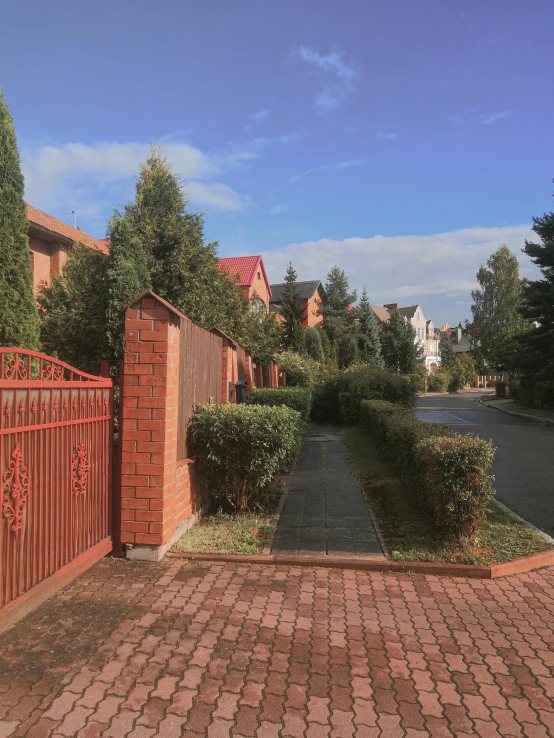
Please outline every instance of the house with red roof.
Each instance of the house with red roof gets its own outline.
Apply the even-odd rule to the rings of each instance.
[[[36,292],[41,283],[50,284],[53,278],[60,274],[67,257],[67,251],[76,241],[102,253],[108,254],[107,241],[99,240],[70,225],[51,216],[27,203],[28,231],[31,265],[33,273],[33,287]]]
[[[252,256],[246,256],[223,258],[219,260],[219,269],[237,277],[239,286],[243,294],[250,304],[252,311],[256,313],[269,312],[269,304],[272,293],[261,254]]]

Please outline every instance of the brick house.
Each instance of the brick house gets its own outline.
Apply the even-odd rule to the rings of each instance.
[[[27,203],[27,213],[29,226],[28,231],[31,266],[33,273],[33,286],[35,293],[41,283],[50,284],[53,278],[60,274],[67,257],[67,251],[76,241],[105,254],[109,253],[105,241],[96,239],[80,230],[41,211]]]
[[[400,307],[398,303],[391,303],[380,306],[376,306],[372,305],[371,307],[377,319],[378,326],[380,327],[389,320],[392,310],[396,309],[403,315],[406,320],[415,329],[415,342],[420,344],[424,348],[425,354],[425,367],[428,372],[434,371],[440,363],[439,339],[439,335],[432,320],[426,320],[422,309],[420,305],[414,305],[407,307]]]
[[[318,280],[302,281],[296,283],[301,305],[303,310],[303,318],[302,325],[305,327],[311,327],[319,325],[323,322],[323,318],[319,313],[319,306],[325,298],[325,292],[322,283]],[[285,283],[271,285],[272,296],[270,300],[270,307],[272,311],[278,312],[281,304],[283,292],[287,284]]]
[[[269,312],[269,306],[272,292],[261,255],[223,258],[219,260],[219,270],[238,276],[238,284],[246,300],[250,303],[252,312],[258,313]]]

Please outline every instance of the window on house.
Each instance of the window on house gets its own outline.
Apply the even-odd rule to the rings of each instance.
[[[264,302],[258,297],[253,297],[250,302],[250,306],[251,312],[255,315],[263,315],[266,311],[266,307]]]
[[[261,272],[258,271],[257,274],[257,279],[260,280],[261,280]]]

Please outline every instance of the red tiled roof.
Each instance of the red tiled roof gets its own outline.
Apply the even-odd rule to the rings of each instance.
[[[60,236],[73,242],[79,242],[91,248],[106,254],[108,253],[106,241],[100,240],[93,237],[76,228],[49,215],[28,204],[27,205],[27,216],[30,223]]]
[[[219,269],[238,276],[238,284],[242,287],[253,287],[255,276],[258,269],[260,267],[267,286],[269,297],[272,295],[263,260],[261,255],[248,256],[221,258],[218,264]]]

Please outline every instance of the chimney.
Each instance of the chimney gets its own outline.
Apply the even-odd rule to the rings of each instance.
[[[386,304],[382,307],[392,310],[397,309],[399,308],[399,304],[397,303],[393,303],[389,304]]]
[[[456,330],[457,342],[459,343],[461,339],[462,335],[462,329],[459,327],[458,326]]]

